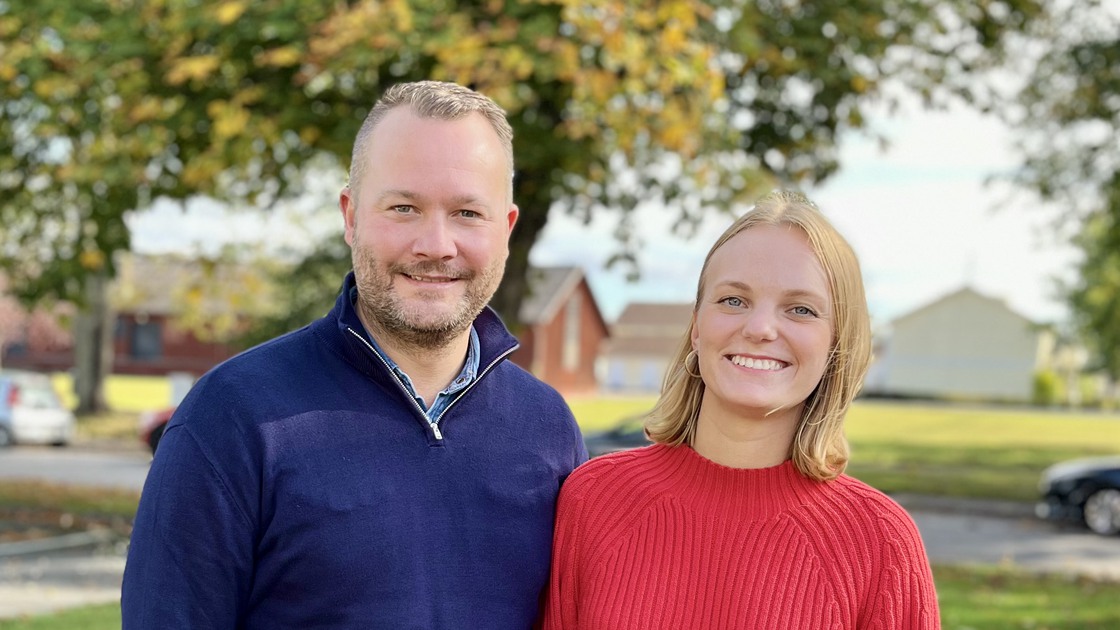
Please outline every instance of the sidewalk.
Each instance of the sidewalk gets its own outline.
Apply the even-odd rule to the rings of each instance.
[[[74,534],[70,540],[46,539],[32,542],[39,543],[39,549],[32,549],[25,545],[23,549],[26,553],[12,553],[13,547],[24,543],[7,543],[0,552],[0,619],[40,615],[86,605],[117,602],[120,598],[120,586],[125,562],[124,543],[80,541]]]

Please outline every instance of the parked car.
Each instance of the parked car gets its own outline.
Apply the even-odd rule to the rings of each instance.
[[[72,411],[65,407],[47,374],[18,370],[0,370],[0,447],[15,444],[47,444],[64,447],[73,440],[77,420]]]
[[[591,432],[584,435],[584,441],[590,457],[595,457],[609,453],[648,445],[651,443],[644,433],[643,423],[645,415],[638,415],[625,418],[609,429],[597,432]]]
[[[141,442],[148,446],[154,456],[167,424],[170,420],[177,407],[173,406],[157,410],[142,412],[138,420],[138,436]]]
[[[1042,498],[1036,507],[1036,512],[1040,518],[1081,523],[1097,534],[1114,535],[1120,532],[1120,456],[1071,460],[1056,464],[1046,469],[1042,474],[1039,488]]]

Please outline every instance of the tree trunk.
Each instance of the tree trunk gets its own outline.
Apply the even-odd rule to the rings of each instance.
[[[519,207],[520,213],[510,240],[508,257],[503,280],[491,302],[491,306],[496,310],[513,333],[518,334],[522,323],[519,317],[520,306],[528,292],[529,253],[546,223],[551,203],[549,173],[520,172],[515,188],[515,201]]]
[[[107,406],[104,396],[104,378],[111,371],[112,359],[112,321],[107,297],[108,279],[103,273],[89,276],[86,286],[87,303],[75,318],[74,388],[78,401],[76,413],[87,414],[105,411]]]

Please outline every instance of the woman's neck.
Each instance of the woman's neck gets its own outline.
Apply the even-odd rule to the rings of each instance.
[[[756,415],[718,408],[706,399],[701,406],[692,447],[698,454],[716,463],[733,468],[766,468],[778,465],[789,458],[801,411],[801,407],[782,410],[766,415]]]

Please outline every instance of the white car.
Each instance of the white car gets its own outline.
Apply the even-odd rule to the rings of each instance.
[[[76,421],[74,414],[63,405],[48,375],[34,372],[13,370],[0,370],[0,447],[12,444],[48,444],[63,447],[71,442],[75,433]]]

